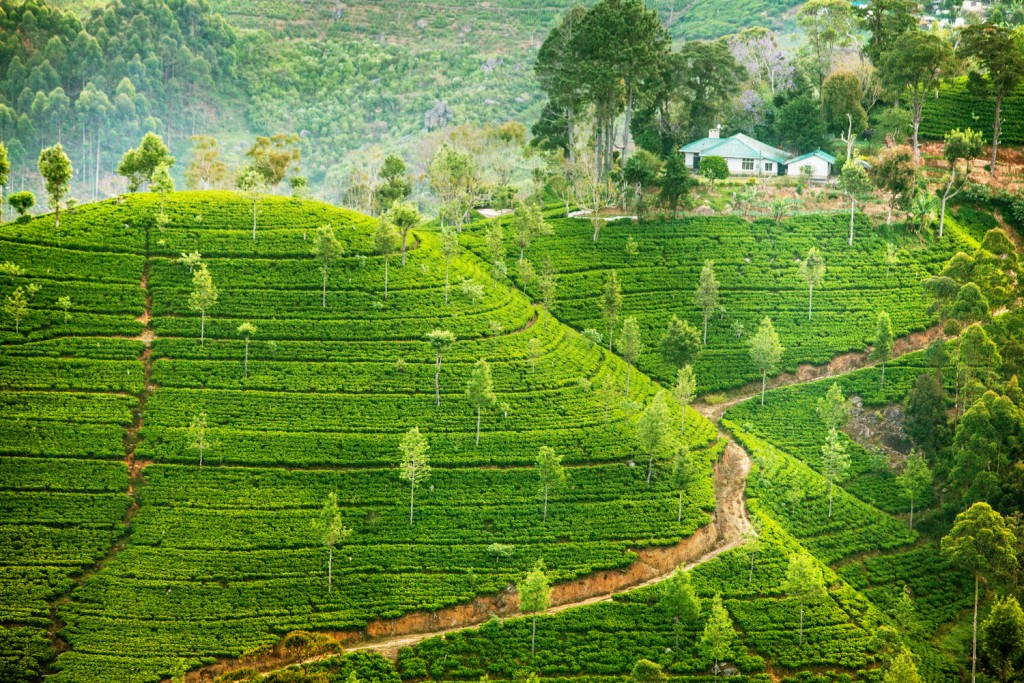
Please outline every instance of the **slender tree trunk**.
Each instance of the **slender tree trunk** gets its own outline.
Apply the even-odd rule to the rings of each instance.
[[[449,280],[450,264],[446,259],[445,280],[445,305],[449,305]]]
[[[977,649],[977,625],[978,609],[979,587],[979,578],[976,573],[975,578],[974,604],[972,630],[972,664],[971,677],[972,683],[975,683],[976,679]]]
[[[706,348],[707,342],[707,333],[709,313],[706,310],[703,317],[703,344]]]
[[[631,363],[627,362],[627,367],[626,390],[626,395],[628,399],[630,392],[631,368]]]
[[[204,346],[205,334],[205,310],[201,310],[201,346]]]
[[[440,405],[439,386],[439,372],[441,365],[441,355],[438,353],[435,366],[435,376],[434,380],[435,388],[435,403],[438,407]]]
[[[323,279],[322,277],[322,307],[326,308],[326,291],[327,273],[327,269],[325,266],[322,270]]]
[[[401,265],[404,267],[406,264],[407,235],[408,233],[404,230],[402,233],[401,258]]]
[[[98,198],[98,187],[100,172],[101,152],[100,133],[97,127],[96,140],[96,147],[94,185],[93,194],[93,202]]]
[[[475,445],[479,446],[480,435],[481,415],[481,407],[477,405],[477,411],[476,434]]]
[[[920,165],[919,130],[922,114],[921,90],[919,85],[915,85],[912,106],[912,144],[913,158],[915,166]]]
[[[813,284],[809,284],[809,305],[808,318],[809,322],[812,318],[813,302]]]
[[[333,547],[329,547],[328,577],[328,589],[330,593],[332,589],[332,571],[333,551]]]
[[[649,461],[646,482],[649,486],[651,480],[653,463],[653,457],[654,449],[652,448],[649,454]]]
[[[829,483],[829,499],[828,518],[831,519],[833,503],[833,481],[830,476]]]
[[[762,374],[762,386],[761,403],[762,407],[764,405],[764,401],[766,385],[766,369]]]
[[[608,337],[609,352],[613,352],[613,341],[614,319],[610,317]]]
[[[199,469],[202,469],[203,463],[203,456],[204,450],[202,446],[200,446],[199,450],[200,454]]]
[[[684,490],[680,489],[678,503],[677,523],[681,523],[682,504],[683,498],[683,491]],[[678,641],[677,646],[678,648]]]
[[[997,155],[1000,132],[1001,132],[1001,109],[1003,97],[1002,93],[997,92],[995,99],[995,112],[993,128],[993,139],[990,163],[990,172],[994,180],[997,176]]]
[[[567,120],[567,131],[568,159],[571,164],[575,164],[575,111],[573,106],[569,105],[566,110]],[[567,214],[568,212],[568,204],[567,206]]]
[[[753,574],[754,568],[754,554],[752,551],[750,554],[750,567],[748,577],[748,586],[752,581]]]
[[[389,258],[385,256],[385,268],[384,291],[384,297],[386,301],[388,297],[388,290],[389,268]]]
[[[531,660],[535,654],[535,647],[536,625],[536,613],[534,613],[533,616],[532,634],[531,641]]]
[[[244,367],[244,377],[248,378],[247,377],[248,371],[248,363],[249,343],[249,339],[250,338],[246,337],[245,344]]]
[[[850,223],[849,242],[849,246],[852,246],[853,242],[854,232],[854,219],[855,215],[856,199],[851,198]]]
[[[544,488],[543,516],[543,521],[547,521],[546,520],[548,501],[548,494],[549,488],[547,483]]]
[[[413,526],[414,500],[415,479],[411,482],[410,505],[410,526]]]
[[[944,230],[944,220],[946,211],[946,207],[948,198],[948,185],[947,190],[943,195],[941,202],[940,215],[939,236],[940,240],[943,236]]]
[[[624,169],[627,157],[631,135],[631,123],[634,97],[633,86],[631,84],[627,90],[624,128],[622,138],[622,150],[620,158],[621,165]]]
[[[686,407],[687,407],[684,403],[682,406],[681,414],[680,433],[680,437],[684,437],[685,433],[685,421]]]
[[[881,368],[881,387],[885,388],[884,387],[885,375],[885,365],[886,363],[884,359],[883,360]]]

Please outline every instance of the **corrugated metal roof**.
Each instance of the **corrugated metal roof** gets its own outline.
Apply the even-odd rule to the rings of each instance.
[[[681,148],[680,152],[687,153],[701,153],[710,147],[720,144],[723,140],[720,138],[713,138],[707,137],[702,139],[692,142]]]
[[[830,164],[835,164],[835,157],[819,149],[809,153],[800,156],[790,160],[786,163],[792,164],[813,157],[817,157],[826,161]]]
[[[779,149],[772,147],[743,134],[737,134],[726,138],[704,138],[684,146],[681,151],[685,153],[697,153],[707,156],[721,156],[727,158],[752,159],[764,159],[782,164],[786,163],[791,155]]]

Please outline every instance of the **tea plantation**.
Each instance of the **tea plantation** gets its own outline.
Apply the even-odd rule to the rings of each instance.
[[[714,425],[690,410],[684,439],[698,468],[677,523],[678,492],[670,486],[668,455],[679,443],[677,428],[657,456],[650,486],[633,424],[658,387],[635,371],[625,400],[625,363],[558,322],[511,287],[490,281],[488,267],[468,252],[451,264],[450,304],[445,305],[445,270],[437,236],[415,232],[404,268],[391,256],[388,298],[384,299],[384,262],[372,245],[373,220],[324,205],[270,196],[261,204],[252,240],[252,205],[238,194],[209,192],[170,195],[163,220],[157,195],[137,195],[78,208],[55,228],[52,215],[2,227],[0,259],[24,270],[0,283],[0,295],[39,285],[20,326],[4,325],[0,350],[5,426],[0,437],[2,484],[0,666],[30,679],[41,667],[55,681],[151,681],[273,642],[292,629],[358,630],[374,619],[433,609],[504,589],[542,557],[557,581],[632,563],[637,546],[674,544],[708,522],[714,506],[710,469],[722,447]],[[413,426],[428,438],[433,476],[416,489],[415,525],[409,525],[409,486],[399,478],[400,439]],[[189,307],[192,275],[179,256],[198,250],[220,294],[205,316],[205,341],[200,343],[200,315]],[[333,553],[333,590],[327,591],[327,553],[313,523],[332,491],[351,534]],[[492,366],[497,404],[482,411],[480,443],[475,447],[476,416],[464,393],[474,363],[484,357]],[[541,445],[555,446],[568,468],[566,483],[552,492],[545,522],[534,461]],[[325,307],[321,303],[321,273],[312,253],[313,236],[324,223],[332,225],[345,254],[329,271]],[[457,340],[444,354],[439,376],[440,407],[434,405],[435,352],[423,337],[434,328],[451,330]],[[207,421],[202,467],[188,427],[202,413]],[[48,664],[46,629],[55,629],[62,654]],[[247,371],[243,322],[251,323]]]
[[[658,356],[658,342],[673,314],[702,329],[703,317],[693,298],[704,261],[712,260],[720,288],[718,305],[709,318],[707,346],[694,365],[700,393],[737,387],[761,377],[748,355],[749,339],[764,316],[770,316],[785,348],[782,367],[793,372],[802,363],[822,364],[840,353],[865,350],[873,335],[879,310],[889,312],[897,336],[928,327],[935,322],[922,298],[921,279],[937,272],[954,253],[976,249],[973,239],[952,220],[942,242],[910,236],[898,229],[885,236],[870,225],[866,217],[858,215],[853,246],[847,246],[849,215],[810,214],[793,217],[778,223],[766,219],[749,221],[738,216],[688,217],[669,223],[612,222],[602,229],[595,245],[590,221],[579,219],[553,219],[554,235],[536,237],[525,253],[538,271],[550,267],[557,279],[557,298],[552,312],[561,320],[579,329],[594,328],[608,337],[598,300],[611,270],[616,272],[624,296],[618,323],[629,315],[638,317],[644,345],[638,367],[662,381],[673,383],[676,372]],[[812,246],[821,250],[827,267],[824,280],[814,291],[812,319],[808,320],[808,286],[798,268]],[[481,226],[471,238],[471,247],[483,256],[487,254]],[[885,261],[889,242],[897,247],[895,264]],[[626,251],[631,239],[636,246],[635,256]],[[512,277],[520,277],[510,263]]]

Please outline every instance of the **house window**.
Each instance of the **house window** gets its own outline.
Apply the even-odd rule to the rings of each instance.
[[[742,170],[747,171],[753,171],[755,166],[754,165],[754,159],[742,159]]]
[[[766,162],[764,165],[764,171],[767,172],[773,172],[774,170],[774,166],[772,162]]]

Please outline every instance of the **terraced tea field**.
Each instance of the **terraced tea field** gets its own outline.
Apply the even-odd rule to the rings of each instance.
[[[681,524],[677,519],[678,492],[669,483],[667,458],[679,442],[676,428],[657,458],[650,486],[633,424],[657,387],[636,371],[624,401],[625,363],[532,306],[524,295],[489,280],[488,267],[469,254],[451,264],[451,305],[444,305],[444,268],[437,237],[418,232],[404,268],[392,257],[388,299],[383,298],[383,259],[374,252],[369,219],[318,204],[269,197],[260,209],[256,239],[251,239],[251,204],[231,193],[180,193],[167,198],[167,226],[158,226],[159,199],[147,194],[80,208],[55,230],[51,216],[5,226],[0,234],[0,258],[26,270],[0,284],[4,297],[16,287],[42,285],[18,331],[3,331],[4,405],[10,420],[0,443],[4,518],[0,540],[4,595],[21,596],[0,618],[4,662],[29,654],[54,622],[67,649],[53,662],[53,681],[152,680],[263,645],[294,629],[359,630],[371,620],[450,605],[502,590],[542,557],[558,581],[632,563],[637,547],[674,544],[708,522],[714,503],[709,471],[722,446],[711,423],[690,411],[685,438],[697,465],[696,483],[685,492]],[[434,475],[416,491],[415,526],[409,526],[409,487],[398,477],[399,440],[414,425],[428,437]],[[199,343],[200,318],[188,305],[191,277],[179,254],[200,251],[220,294],[205,320],[205,343]],[[335,492],[350,536],[334,551],[333,590],[327,590],[327,553],[312,525],[330,492]],[[499,405],[483,411],[480,446],[474,446],[475,414],[464,394],[472,366],[481,357],[491,362]],[[532,464],[541,445],[553,445],[566,460],[567,484],[553,492],[546,521],[542,521],[539,482]],[[332,224],[346,254],[329,272],[326,307],[321,305],[321,275],[311,249],[313,234],[324,223]],[[434,352],[423,336],[434,328],[450,329],[457,341],[444,355],[440,371],[440,407],[434,406]],[[203,412],[209,425],[203,467],[187,439],[188,425]],[[245,375],[242,322],[254,324]],[[56,301],[70,295],[70,320]]]
[[[538,271],[549,266],[557,278],[556,317],[578,329],[595,328],[607,338],[607,327],[597,301],[610,271],[615,270],[624,295],[618,325],[626,316],[637,316],[645,349],[637,365],[661,381],[672,383],[676,373],[658,355],[658,342],[673,314],[702,329],[703,317],[693,298],[704,261],[712,260],[720,287],[718,306],[709,319],[707,347],[694,365],[700,394],[737,387],[761,378],[748,355],[748,341],[765,315],[770,316],[784,346],[783,369],[791,372],[804,363],[821,364],[847,351],[861,351],[871,343],[879,310],[889,312],[897,337],[929,326],[935,321],[923,299],[922,278],[938,272],[954,252],[975,250],[974,240],[950,219],[945,237],[940,243],[901,234],[890,239],[897,248],[896,263],[886,263],[888,240],[858,214],[853,247],[847,245],[848,215],[803,215],[777,223],[767,220],[748,221],[739,217],[685,217],[671,224],[614,222],[603,228],[595,245],[591,223],[581,219],[552,219],[554,235],[537,237],[525,253]],[[825,281],[814,290],[813,317],[808,321],[808,287],[798,268],[812,246],[820,249],[826,263]],[[482,225],[466,241],[475,252],[486,256]],[[638,251],[631,257],[625,246],[632,238]],[[512,255],[511,229],[504,230]],[[508,269],[517,277],[512,260]],[[535,283],[526,289],[537,294]]]

